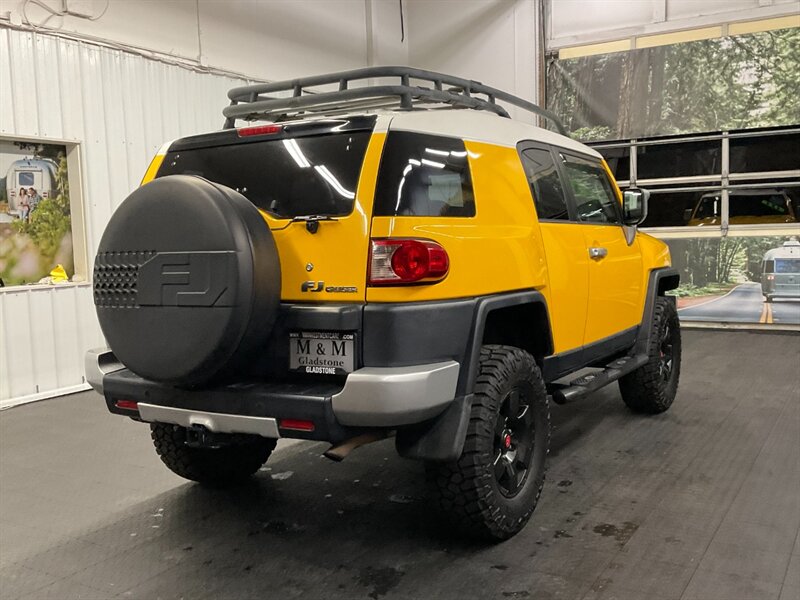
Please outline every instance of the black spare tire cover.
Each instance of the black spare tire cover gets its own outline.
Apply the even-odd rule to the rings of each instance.
[[[131,193],[112,216],[100,242],[94,268],[94,300],[101,328],[112,351],[125,366],[145,379],[194,387],[242,368],[259,344],[263,344],[273,325],[280,296],[280,270],[278,253],[270,231],[257,209],[238,192],[196,176],[172,175],[155,180]]]

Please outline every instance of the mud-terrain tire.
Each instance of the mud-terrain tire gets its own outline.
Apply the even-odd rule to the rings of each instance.
[[[545,465],[550,439],[550,418],[547,394],[539,368],[531,355],[517,348],[498,345],[482,346],[469,424],[462,454],[456,462],[444,463],[429,462],[426,467],[431,494],[446,518],[456,530],[469,536],[497,542],[510,538],[520,531],[531,517],[539,498],[545,478]]]
[[[647,351],[649,359],[646,364],[619,380],[619,388],[624,402],[633,412],[651,414],[663,413],[671,407],[676,395],[680,376],[681,356],[681,342],[680,325],[675,303],[670,299],[659,297],[656,301],[651,325],[652,333]]]
[[[246,442],[210,448],[191,447],[185,444],[186,438],[186,430],[179,426],[154,422],[151,426],[151,436],[157,453],[165,465],[174,473],[184,478],[212,487],[222,488],[240,484],[256,472],[267,460],[276,446],[276,440],[250,435]]]

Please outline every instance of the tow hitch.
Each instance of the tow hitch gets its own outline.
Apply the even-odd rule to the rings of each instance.
[[[186,429],[186,437],[185,444],[190,447],[195,448],[218,448],[230,444],[234,436],[230,434],[216,433],[210,430],[202,424],[194,424]]]

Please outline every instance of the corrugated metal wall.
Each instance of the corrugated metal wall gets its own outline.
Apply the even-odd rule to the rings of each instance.
[[[81,143],[82,182],[88,253],[90,262],[110,215],[132,189],[136,187],[149,162],[162,143],[181,136],[220,128],[227,89],[243,82],[238,79],[201,73],[117,50],[42,34],[0,28],[0,135],[50,138]],[[83,351],[104,344],[96,319],[89,284],[60,287],[0,288],[0,408],[24,401],[83,389]]]

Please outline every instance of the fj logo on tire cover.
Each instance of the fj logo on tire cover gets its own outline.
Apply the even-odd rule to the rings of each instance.
[[[211,307],[233,306],[234,302],[233,285],[236,280],[237,271],[235,257],[236,253],[228,251],[214,252],[198,251],[194,252],[164,252],[158,253],[139,267],[137,281],[137,304],[141,306],[180,306]]]

